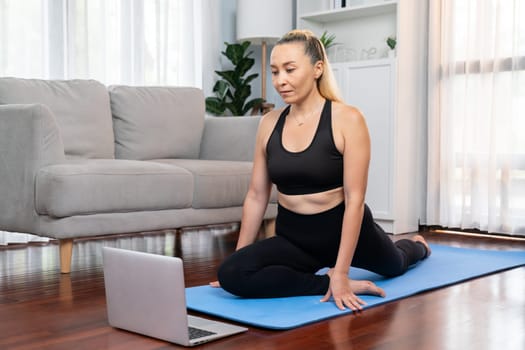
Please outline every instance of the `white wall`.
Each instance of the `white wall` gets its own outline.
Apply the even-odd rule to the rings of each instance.
[[[223,42],[221,32],[223,26],[223,16],[221,11],[222,7],[220,3],[222,0],[218,1],[212,0],[203,0],[202,7],[203,12],[202,25],[202,41],[203,45],[202,54],[202,87],[205,96],[211,96],[214,83],[214,70],[221,70],[219,58],[222,42]]]

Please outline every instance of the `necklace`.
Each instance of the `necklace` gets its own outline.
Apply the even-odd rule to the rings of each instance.
[[[301,126],[305,124],[306,120],[307,122],[309,118],[314,115],[319,111],[320,111],[320,108],[316,108],[314,111],[308,114],[304,117],[302,121],[298,119],[295,113],[291,115],[293,116],[293,117],[296,122],[297,126]]]
[[[297,124],[297,126],[301,126],[305,123],[306,119],[306,117],[303,121],[299,121],[299,120],[295,114],[293,116]]]

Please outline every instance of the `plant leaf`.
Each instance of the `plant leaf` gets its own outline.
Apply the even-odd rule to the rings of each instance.
[[[230,110],[231,114],[231,115],[236,116],[242,115],[242,111],[237,108],[236,104],[232,103],[226,103],[226,109]]]
[[[327,30],[326,32],[325,30],[319,39],[319,40],[323,45],[326,51],[329,47],[330,47],[336,44],[334,42],[336,36],[334,35],[336,34],[328,34]]]
[[[249,84],[253,79],[257,78],[259,74],[257,73],[253,73],[255,74],[249,75],[249,76],[245,78],[244,82],[245,84]]]
[[[206,111],[215,115],[222,115],[226,109],[225,105],[222,101],[215,97],[207,97],[205,101],[206,107]]]
[[[235,69],[236,73],[240,76],[241,76],[245,75],[248,71],[254,64],[255,60],[251,58],[242,58],[238,63],[238,64]]]
[[[231,85],[235,87],[237,84],[238,86],[238,77],[235,71],[228,70],[230,71],[216,71],[217,74],[223,78]]]
[[[213,91],[219,99],[223,99],[225,96],[229,88],[229,86],[227,82],[223,80],[218,80],[215,84],[213,88]]]
[[[239,100],[242,100],[243,103],[250,95],[251,93],[251,86],[249,85],[244,85],[235,90],[234,97]]]
[[[245,49],[243,45],[239,44],[232,44],[227,46],[226,53],[226,57],[229,58],[235,67],[244,56]]]
[[[242,115],[244,115],[256,106],[260,104],[265,102],[265,100],[261,98],[256,98],[247,102],[245,106],[244,107]]]
[[[245,51],[246,53],[246,51],[251,44],[251,42],[249,41],[245,41],[241,44],[243,51],[243,56]],[[252,52],[250,52],[245,56],[249,56]]]

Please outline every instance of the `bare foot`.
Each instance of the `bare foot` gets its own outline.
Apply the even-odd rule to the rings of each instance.
[[[431,255],[431,250],[428,244],[422,235],[416,235],[411,238],[413,241],[422,243],[425,247],[426,249],[426,253],[423,259],[425,259],[429,256]]]
[[[379,287],[371,281],[365,280],[351,280],[349,277],[348,279],[352,292],[357,295],[372,295],[384,297],[387,296],[383,289]],[[327,273],[328,276],[331,277],[333,272],[333,267]]]

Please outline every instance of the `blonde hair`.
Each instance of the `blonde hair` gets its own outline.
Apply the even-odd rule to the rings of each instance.
[[[341,102],[343,101],[336,81],[332,71],[331,66],[328,60],[324,46],[318,38],[309,30],[302,30],[296,29],[285,34],[282,38],[277,41],[276,45],[298,42],[304,43],[305,48],[305,54],[309,56],[312,64],[314,64],[319,61],[323,61],[323,72],[317,81],[317,86],[320,93],[324,98],[333,101]]]

